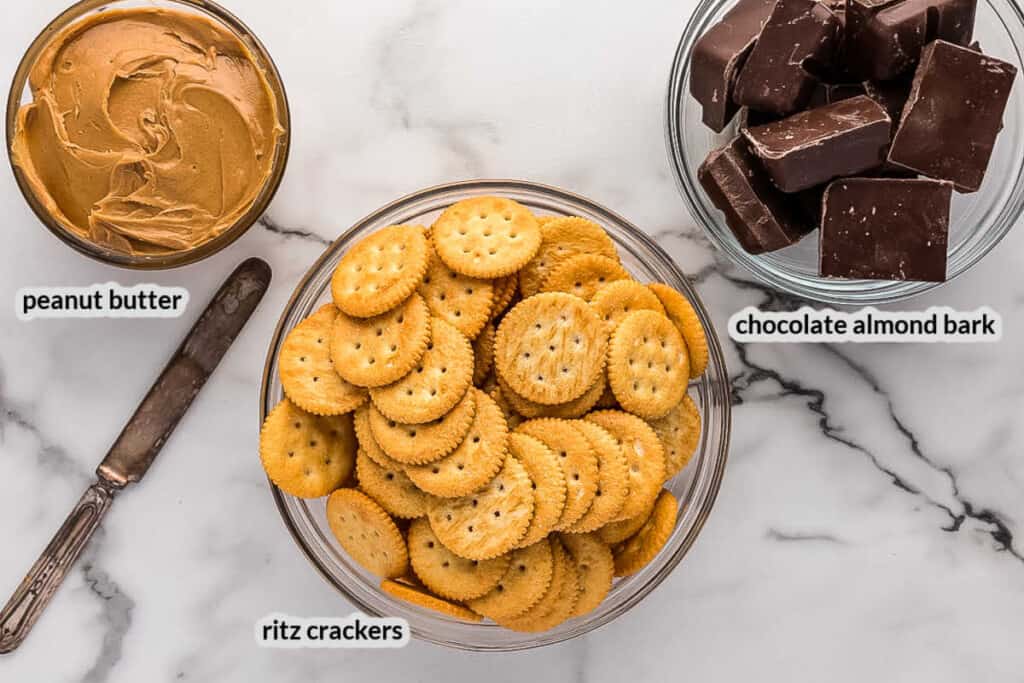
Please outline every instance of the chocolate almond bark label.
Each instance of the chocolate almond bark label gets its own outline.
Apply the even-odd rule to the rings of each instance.
[[[895,343],[957,343],[998,342],[1002,340],[1003,325],[1001,315],[989,307],[982,307],[973,311],[958,311],[948,307],[932,307],[922,311],[891,312],[869,307],[853,312],[805,307],[789,312],[765,312],[752,306],[735,313],[729,320],[729,334],[734,341],[745,343],[757,342],[766,343],[870,343],[874,342]]]

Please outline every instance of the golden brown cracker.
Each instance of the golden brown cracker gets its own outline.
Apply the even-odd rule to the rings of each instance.
[[[657,435],[649,425],[638,417],[621,411],[608,410],[592,413],[585,418],[607,430],[616,440],[622,449],[629,464],[629,493],[623,508],[616,519],[623,519],[636,516],[650,507],[656,498],[665,479],[666,466],[663,448]]]
[[[665,450],[666,462],[666,479],[670,479],[683,470],[690,461],[700,443],[701,431],[701,415],[696,405],[688,395],[684,395],[683,400],[662,418],[649,423],[659,437]]]
[[[448,498],[458,498],[481,488],[491,480],[500,469],[506,456],[508,444],[508,429],[506,421],[500,409],[493,399],[475,388],[471,388],[476,406],[473,422],[461,443],[452,453],[437,461],[423,465],[408,465],[405,472],[419,488],[436,496]]]
[[[659,299],[648,287],[633,280],[624,279],[609,283],[599,289],[594,295],[590,302],[608,326],[609,330],[614,330],[626,315],[636,310],[649,310],[665,315],[665,310]]]
[[[365,405],[357,409],[353,416],[354,427],[360,450],[364,451],[368,457],[382,467],[389,469],[401,468],[402,464],[388,456],[377,442],[370,426],[370,405]]]
[[[302,498],[318,498],[326,495],[346,483],[353,472],[355,461],[355,441],[351,419],[348,415],[324,417],[306,413],[285,397],[268,415],[261,430],[260,441],[260,458],[267,475],[275,485],[288,494]]]
[[[515,432],[534,437],[554,451],[565,478],[567,493],[565,507],[555,527],[557,529],[568,529],[584,515],[593,503],[598,485],[598,472],[597,457],[589,442],[580,431],[574,427],[572,421],[566,420],[545,418],[527,421],[518,426]]]
[[[630,278],[630,275],[616,260],[597,254],[578,254],[565,259],[555,265],[541,287],[541,292],[565,292],[589,301],[600,288],[611,282]]]
[[[669,540],[675,527],[678,511],[678,505],[674,496],[667,490],[662,490],[657,499],[651,514],[639,531],[613,549],[616,576],[624,576],[636,573],[653,560]]]
[[[571,424],[586,437],[597,457],[598,469],[597,487],[594,500],[586,514],[566,530],[575,533],[581,533],[593,531],[603,526],[620,514],[629,492],[629,467],[625,454],[614,438],[608,431],[596,424],[583,420],[576,420]]]
[[[338,415],[351,412],[368,400],[367,391],[344,380],[335,371],[330,355],[332,331],[339,310],[332,304],[325,304],[290,331],[282,345],[278,360],[279,377],[286,395],[298,406],[307,412],[319,415]]]
[[[342,313],[338,314],[331,332],[330,357],[336,372],[347,381],[360,387],[379,387],[395,382],[410,372],[424,355],[431,337],[429,309],[420,295],[413,294],[397,307],[383,314],[370,318],[355,318]]]
[[[431,230],[434,247],[444,263],[457,272],[476,278],[495,278],[508,275],[518,270],[536,254],[541,242],[540,230],[535,218],[527,208],[510,199],[486,196],[466,199],[448,207],[435,222]]]
[[[516,411],[506,396],[506,392],[496,383],[487,393],[496,403],[505,417],[508,428],[513,429],[524,421],[524,417]]]
[[[471,622],[481,622],[481,617],[465,607],[438,597],[418,588],[391,580],[384,580],[381,584],[382,592],[421,608],[431,610],[462,621]]]
[[[493,280],[495,294],[490,317],[492,321],[500,317],[508,308],[517,294],[518,284],[517,274],[512,274],[507,276]]]
[[[558,538],[553,537],[550,539],[553,553],[553,572],[551,585],[536,605],[519,617],[497,623],[512,630],[524,632],[537,632],[546,631],[556,627],[571,617],[579,596],[579,577],[576,565]]]
[[[450,453],[461,444],[472,425],[476,410],[475,394],[468,391],[457,405],[444,416],[432,422],[420,424],[409,424],[399,423],[386,417],[373,405],[369,406],[369,424],[375,440],[391,459],[404,464],[425,464],[439,460]]]
[[[568,402],[554,405],[546,405],[533,402],[518,395],[498,376],[497,381],[510,405],[518,414],[529,419],[545,417],[569,419],[582,417],[594,407],[606,389],[605,374],[601,373],[594,385],[578,398]]]
[[[402,469],[381,466],[368,457],[365,451],[360,450],[356,462],[356,475],[360,490],[368,495],[392,516],[410,519],[425,516],[429,496],[415,486]]]
[[[470,343],[458,330],[444,321],[435,317],[430,320],[431,340],[424,355],[406,376],[387,386],[371,388],[370,395],[375,406],[389,419],[406,424],[421,424],[440,419],[458,404],[470,387],[473,373],[473,355]]]
[[[533,515],[534,499],[530,480],[523,466],[515,458],[506,458],[503,467],[493,479],[480,490],[459,498],[434,498],[428,510],[428,517],[432,529],[445,546],[454,553],[467,559],[480,561],[499,556],[514,548],[526,533]]]
[[[688,299],[679,292],[668,285],[657,283],[653,283],[648,285],[665,307],[668,317],[677,326],[685,341],[689,356],[689,371],[691,379],[695,379],[705,372],[709,361],[709,352],[705,330],[695,309]]]
[[[611,589],[615,573],[614,557],[611,548],[594,534],[563,534],[559,537],[566,548],[571,558],[575,563],[579,579],[579,596],[572,614],[573,617],[582,616],[592,611],[601,604]]]
[[[565,506],[567,491],[565,476],[557,455],[540,440],[524,434],[512,433],[509,437],[510,455],[518,460],[522,464],[531,480],[534,493],[535,505],[533,518],[525,536],[519,543],[520,547],[531,545],[545,538],[555,527],[559,521]]]
[[[525,297],[538,293],[553,267],[572,256],[590,253],[602,255],[617,261],[619,257],[615,245],[604,229],[592,221],[578,217],[550,217],[541,227],[542,242],[537,254],[519,273],[519,287]]]
[[[427,303],[432,315],[441,318],[453,326],[470,339],[474,339],[490,319],[494,298],[494,286],[490,280],[469,277],[453,271],[444,264],[432,248],[428,268],[424,277],[417,290]]]
[[[535,402],[550,405],[565,403],[579,397],[592,387],[604,369],[608,338],[602,322],[594,310],[578,297],[563,293],[547,293],[534,296],[516,305],[504,318],[499,326],[495,342],[495,361],[497,372],[518,395]]]
[[[404,575],[408,569],[408,555],[404,538],[392,519],[383,508],[362,492],[349,488],[336,490],[328,499],[326,509],[328,523],[338,542],[353,559],[367,570],[383,578],[395,578]]]
[[[627,314],[613,332],[608,355],[608,376],[614,395],[625,410],[648,419],[656,419],[662,417],[681,401],[687,387],[689,375],[688,358],[685,344],[678,330],[667,317],[654,311],[640,310]]]
[[[467,560],[452,553],[437,538],[426,519],[417,519],[411,524],[408,535],[408,544],[412,569],[425,586],[435,593],[449,600],[463,601],[481,597],[495,588],[509,569],[510,557],[506,555],[483,561]]]
[[[362,240],[343,255],[333,275],[331,285],[333,299],[338,308],[349,316],[364,318],[377,316],[398,306],[416,289],[426,272],[429,255],[429,245],[424,228],[420,226],[391,226],[382,229]]]
[[[496,587],[482,597],[468,601],[467,605],[474,611],[495,621],[511,619],[521,615],[536,604],[546,592],[551,583],[553,571],[553,555],[550,542],[546,539],[530,546],[512,551],[508,556],[510,561],[508,569]]]
[[[634,535],[644,524],[650,516],[653,509],[653,503],[649,508],[635,516],[617,521],[611,522],[600,528],[595,533],[600,540],[612,547]]]
[[[488,323],[473,342],[474,360],[474,369],[473,382],[474,386],[481,387],[493,368],[494,352],[494,342],[496,330],[493,324]]]

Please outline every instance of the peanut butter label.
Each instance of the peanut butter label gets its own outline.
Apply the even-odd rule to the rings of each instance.
[[[79,287],[29,287],[20,289],[16,295],[16,311],[18,319],[25,321],[40,319],[67,318],[178,318],[185,312],[190,298],[188,290],[180,287],[166,287],[154,284],[140,284],[128,287],[112,282]]]

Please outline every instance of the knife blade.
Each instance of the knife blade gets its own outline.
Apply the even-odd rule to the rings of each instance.
[[[97,528],[119,490],[143,477],[169,437],[254,311],[269,287],[272,271],[266,262],[252,257],[242,263],[227,279],[208,305],[130,419],[97,469],[98,480],[88,489],[0,613],[0,654],[12,652],[21,644]]]

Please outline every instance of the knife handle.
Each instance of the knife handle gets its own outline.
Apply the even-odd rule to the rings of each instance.
[[[76,506],[0,613],[0,654],[10,653],[22,643],[94,533],[113,500],[115,489],[105,482],[99,481],[88,488]]]

